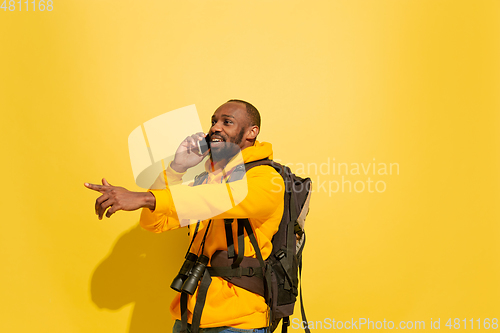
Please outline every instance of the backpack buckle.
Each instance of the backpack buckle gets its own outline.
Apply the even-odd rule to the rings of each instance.
[[[286,254],[283,250],[279,250],[275,255],[275,258],[279,260],[280,260],[286,256]]]

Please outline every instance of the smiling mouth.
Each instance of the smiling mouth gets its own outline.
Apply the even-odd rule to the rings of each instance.
[[[222,138],[218,137],[212,137],[210,141],[210,144],[216,146],[221,144],[225,142]]]

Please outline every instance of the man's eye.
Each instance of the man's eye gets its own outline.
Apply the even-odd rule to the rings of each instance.
[[[229,120],[225,120],[225,124],[232,124],[232,121]]]

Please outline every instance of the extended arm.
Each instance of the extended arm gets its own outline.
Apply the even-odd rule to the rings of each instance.
[[[133,192],[121,187],[110,185],[103,177],[102,185],[85,183],[85,187],[101,193],[101,196],[95,201],[95,212],[101,220],[105,213],[108,218],[118,210],[132,211],[141,208],[147,208],[154,211],[156,207],[156,197],[150,192]],[[202,155],[198,153],[196,142],[202,140],[206,134],[198,133],[186,138],[180,145],[176,152],[175,158],[172,166],[177,171],[184,172],[191,167],[200,163],[209,152]]]
[[[103,177],[101,185],[85,183],[86,187],[101,193],[100,197],[96,199],[95,206],[95,211],[99,218],[102,219],[106,210],[110,207],[106,214],[108,218],[114,213],[119,210],[132,211],[141,208],[148,208],[154,211],[156,200],[154,196],[151,192],[136,192],[130,191],[122,187],[114,186],[110,185]]]
[[[271,167],[256,167],[247,172],[246,179],[228,183],[203,185],[192,187],[182,185],[176,186],[171,186],[164,190],[155,190],[151,191],[156,198],[156,208],[154,212],[144,208],[141,217],[141,225],[146,229],[156,232],[160,232],[181,226],[178,218],[184,219],[201,220],[211,218],[244,218],[248,217],[258,220],[265,220],[277,210],[283,210],[284,185],[282,177]],[[177,222],[173,225],[171,219]]]

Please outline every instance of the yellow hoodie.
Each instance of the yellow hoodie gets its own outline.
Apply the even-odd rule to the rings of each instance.
[[[271,238],[277,232],[283,212],[284,183],[282,177],[270,166],[262,166],[253,168],[248,171],[244,180],[225,183],[221,182],[223,176],[228,174],[239,162],[235,158],[228,163],[223,172],[209,173],[208,184],[196,186],[173,186],[181,181],[183,174],[177,173],[169,166],[166,171],[169,185],[165,190],[149,190],[156,198],[156,206],[154,211],[144,208],[141,215],[140,225],[147,230],[158,233],[182,227],[177,216],[188,214],[195,216],[211,211],[220,212],[213,219],[208,232],[204,250],[204,254],[210,258],[216,250],[227,250],[224,223],[224,218],[248,218],[253,228],[261,252],[264,259],[270,255],[272,248]],[[201,320],[200,327],[213,327],[228,326],[245,329],[259,328],[267,326],[267,306],[263,297],[236,286],[220,277],[213,277],[208,292]],[[254,145],[243,150],[242,156],[244,163],[267,158],[272,159],[272,147],[270,143],[256,141]],[[248,193],[237,205],[225,211],[221,210],[220,198],[229,191],[233,193],[242,193],[241,187],[248,189]],[[190,252],[198,253],[208,220],[203,220],[200,225],[200,229]],[[173,319],[181,319],[180,306],[180,293],[174,299],[170,307]],[[198,291],[188,299],[188,322],[191,322]],[[245,236],[245,256],[256,257],[248,236]],[[237,250],[237,224],[233,223],[233,238]],[[190,236],[194,233],[195,224],[190,224]],[[172,194],[175,193],[175,207]]]

